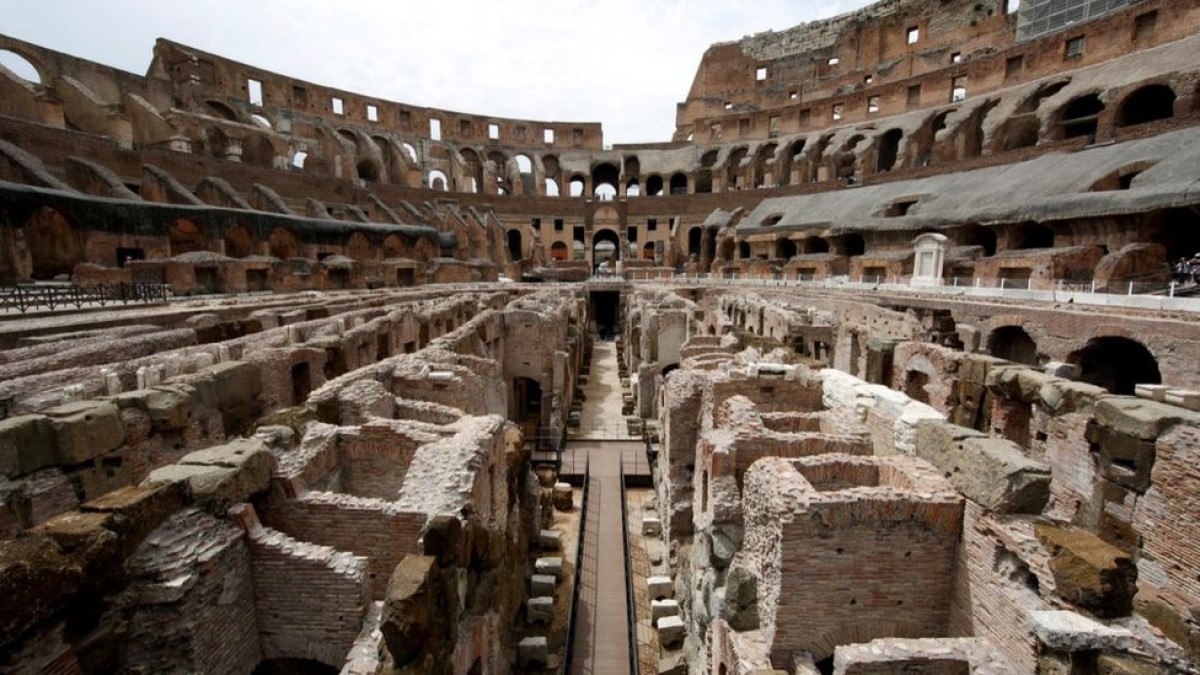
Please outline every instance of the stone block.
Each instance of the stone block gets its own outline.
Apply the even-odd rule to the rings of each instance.
[[[261,415],[261,380],[260,369],[256,364],[230,360],[199,371],[192,382],[201,401],[218,409],[221,413],[225,434],[232,435],[240,433],[248,428],[250,424]]]
[[[543,636],[532,636],[522,639],[518,644],[518,665],[525,667],[544,667],[549,665],[549,652],[547,638]]]
[[[660,643],[664,648],[672,649],[681,646],[686,636],[685,627],[681,617],[677,616],[665,616],[655,621],[655,626],[657,630]]]
[[[659,518],[652,516],[646,516],[642,518],[642,534],[645,536],[661,536],[662,532],[662,524]]]
[[[1133,598],[1137,590],[1137,568],[1129,554],[1101,539],[1089,531],[1042,522],[1035,525],[1035,532],[1039,540],[1049,549],[1051,556],[1049,567],[1054,576],[1057,593],[1066,600],[1102,618],[1114,618],[1127,616],[1132,612]]]
[[[68,404],[47,411],[47,416],[54,431],[59,465],[72,465],[86,461],[115,450],[123,443],[125,434],[119,418],[117,406],[110,401],[94,400]]]
[[[1091,423],[1086,430],[1086,439],[1100,450],[1098,464],[1101,474],[1115,484],[1144,494],[1150,486],[1151,474],[1156,458],[1156,442],[1142,439],[1121,433],[1109,427]]]
[[[76,561],[64,554],[60,548],[48,535],[23,536],[5,543],[0,548],[0,597],[4,598],[3,609],[0,613],[0,644],[9,644],[30,627],[44,620],[61,609],[69,597],[75,593],[84,580],[84,572]]]
[[[563,573],[563,557],[540,557],[535,562],[535,570],[537,575],[543,575],[552,576],[557,579],[561,578]]]
[[[1052,361],[1043,366],[1043,372],[1051,376],[1060,377],[1067,379],[1074,379],[1079,377],[1081,373],[1081,369],[1079,365],[1060,362]]]
[[[1131,397],[1119,396],[1106,396],[1097,401],[1094,412],[1097,423],[1111,428],[1123,434],[1147,440],[1154,440],[1164,431],[1171,426],[1182,423],[1200,427],[1200,414],[1169,404]]]
[[[441,601],[437,589],[439,579],[437,559],[431,556],[408,555],[403,558],[394,570],[388,582],[384,598],[380,629],[389,652],[398,666],[404,666],[414,662],[429,647],[428,642],[444,636],[449,629],[451,620]]]
[[[1147,384],[1137,384],[1135,387],[1135,395],[1140,398],[1161,402],[1165,400],[1165,396],[1170,387],[1165,385]]]
[[[758,605],[758,576],[742,566],[733,566],[727,575],[724,593],[724,601],[721,607],[721,615],[732,629],[739,631],[753,630],[759,628]]]
[[[686,658],[683,654],[672,654],[660,659],[658,663],[657,670],[658,675],[688,675],[688,668]]]
[[[661,600],[651,600],[651,618],[653,622],[662,617],[669,616],[675,616],[679,614],[679,609],[678,602],[673,599],[665,599]]]
[[[944,474],[958,491],[987,510],[999,513],[1040,513],[1049,499],[1051,471],[1047,465],[1025,456],[1019,446],[1009,441],[987,437],[973,430],[938,421],[925,421],[918,424],[916,436],[916,455],[930,462]]]
[[[674,598],[674,585],[672,579],[668,576],[651,576],[646,579],[650,599],[654,600],[670,598]]]
[[[540,548],[544,550],[555,551],[561,550],[562,547],[561,536],[559,532],[552,530],[540,530],[538,538]]]
[[[533,574],[530,580],[530,597],[554,597],[558,579],[555,576],[543,574]]]
[[[170,431],[181,430],[187,426],[191,412],[193,388],[186,385],[171,385],[133,391],[115,396],[112,400],[120,409],[135,408],[142,410],[149,416],[153,429],[160,431]]]
[[[573,508],[573,498],[574,492],[572,486],[567,483],[559,482],[554,485],[553,492],[553,500],[554,508],[563,512],[570,512]]]
[[[122,535],[123,543],[131,550],[170,516],[184,506],[184,492],[178,484],[157,485],[143,484],[126,486],[83,504],[80,508],[85,512],[95,512],[119,516],[113,520],[113,529]]]
[[[554,597],[540,596],[527,599],[526,605],[526,618],[529,623],[541,624],[549,626],[553,623],[554,617]]]
[[[20,476],[54,465],[57,460],[55,433],[47,417],[40,415],[22,415],[0,420],[0,475],[11,476]]]
[[[1183,390],[1173,389],[1165,392],[1164,399],[1166,403],[1182,407],[1192,411],[1200,411],[1200,391],[1192,390]]]
[[[1033,611],[1029,614],[1034,633],[1040,642],[1051,650],[1069,652],[1100,650],[1126,651],[1129,647],[1132,636],[1128,630],[1122,628],[1110,627],[1071,611]]]
[[[275,465],[274,457],[259,439],[238,439],[228,444],[191,453],[182,458],[180,463],[162,467],[150,473],[146,481],[149,486],[176,483],[185,484],[192,499],[203,506],[216,508],[222,512],[232,504],[247,500],[253,495],[268,490]]]

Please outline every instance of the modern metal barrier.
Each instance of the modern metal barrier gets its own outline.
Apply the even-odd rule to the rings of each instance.
[[[164,284],[134,284],[121,283],[85,286],[71,285],[48,285],[14,286],[0,288],[0,315],[14,310],[22,314],[32,309],[46,309],[51,311],[72,306],[76,309],[81,309],[86,305],[96,305],[103,307],[110,305],[147,304],[167,303],[169,296],[169,287]]]
[[[639,675],[640,669],[637,634],[638,630],[637,622],[632,563],[632,552],[629,537],[629,528],[627,506],[626,484],[623,455],[620,460],[620,487],[622,538],[624,550],[626,599],[627,613],[630,671],[631,675]]]
[[[579,535],[577,539],[573,585],[568,612],[569,621],[565,644],[564,657],[559,671],[561,675],[565,675],[570,671],[574,654],[574,647],[576,624],[576,609],[579,601],[583,562],[585,535],[590,504],[590,456],[582,475],[582,495],[581,499]]]

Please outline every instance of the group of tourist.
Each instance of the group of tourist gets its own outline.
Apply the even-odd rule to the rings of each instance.
[[[1174,281],[1181,283],[1185,283],[1189,281],[1200,284],[1200,251],[1189,258],[1185,257],[1179,259],[1172,269],[1172,277]]]

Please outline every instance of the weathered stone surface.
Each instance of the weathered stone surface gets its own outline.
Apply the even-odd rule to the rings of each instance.
[[[118,406],[108,401],[86,401],[62,406],[46,412],[54,431],[57,447],[57,464],[76,464],[109,452],[119,447],[124,439],[124,432],[118,414]]]
[[[673,648],[681,646],[686,636],[686,628],[680,616],[665,616],[657,620],[655,624],[660,642],[665,648]]]
[[[259,397],[261,393],[260,368],[255,364],[238,361],[230,361],[209,367],[197,372],[192,383],[196,388],[199,398],[206,404],[214,406],[221,412],[226,434],[231,435],[245,431],[261,412],[262,406]]]
[[[570,512],[573,508],[573,489],[569,483],[555,483],[553,490],[553,500],[554,508],[563,512]]]
[[[548,597],[554,595],[558,579],[552,575],[535,574],[531,575],[530,592],[530,597]]]
[[[520,666],[529,667],[546,667],[549,663],[549,650],[546,636],[531,636],[521,640],[518,645],[518,662]]]
[[[1194,426],[1200,426],[1200,414],[1164,403],[1131,397],[1119,396],[1107,396],[1100,399],[1095,405],[1095,416],[1098,424],[1108,427],[1121,434],[1147,440],[1154,440],[1170,426],[1181,423],[1185,423]]]
[[[184,506],[184,492],[179,483],[163,484],[146,484],[126,486],[80,506],[82,511],[117,515],[111,526],[122,535],[123,545],[130,551],[173,513]]]
[[[526,618],[528,622],[546,625],[550,625],[554,619],[554,601],[553,597],[543,596],[530,598],[526,601]]]
[[[1110,627],[1076,613],[1068,611],[1032,611],[1030,615],[1034,633],[1042,644],[1053,650],[1070,652],[1105,649],[1126,650],[1130,644],[1131,634],[1127,629]]]
[[[385,596],[380,628],[388,650],[398,666],[407,665],[424,652],[430,651],[430,642],[442,639],[453,618],[443,605],[439,587],[437,559],[430,556],[420,556],[410,555],[405,557],[396,567],[389,581]]]
[[[189,495],[195,502],[222,512],[232,504],[247,500],[253,495],[264,491],[270,487],[271,475],[276,460],[259,439],[239,439],[228,444],[207,449],[188,454],[177,464],[165,466],[151,472],[146,481],[150,486],[177,483],[186,485]]]
[[[54,466],[57,460],[55,433],[50,424],[49,419],[42,415],[23,415],[0,420],[0,475],[17,476],[33,472],[45,467]]]
[[[535,562],[535,569],[537,574],[551,576],[556,578],[561,578],[563,571],[563,561],[562,557],[546,557],[538,558]]]
[[[171,431],[183,429],[187,425],[191,412],[193,388],[186,385],[171,385],[138,390],[118,395],[112,399],[121,410],[130,407],[137,408],[147,413],[155,430],[162,431]]]
[[[946,423],[931,421],[918,424],[916,454],[931,463],[947,476],[952,485],[965,496],[989,510],[1001,513],[1040,513],[1048,501],[1051,475],[1049,467],[1025,456],[1019,446],[1009,441],[987,437],[975,431]]]
[[[0,545],[0,596],[5,599],[0,605],[0,645],[8,644],[28,628],[43,620],[56,610],[75,592],[83,578],[83,571],[76,562],[64,555],[58,545],[48,535],[18,538]]]
[[[1133,597],[1137,590],[1137,568],[1128,553],[1104,541],[1090,532],[1072,527],[1063,527],[1048,523],[1038,523],[1035,527],[1036,535],[1051,552],[1050,568],[1054,575],[1058,594],[1066,600],[1103,618],[1126,617],[1132,610]]]
[[[758,578],[750,571],[742,567],[736,566],[731,568],[727,576],[724,595],[724,603],[721,609],[721,615],[734,630],[745,631],[757,629],[759,622],[757,603],[758,599]]]

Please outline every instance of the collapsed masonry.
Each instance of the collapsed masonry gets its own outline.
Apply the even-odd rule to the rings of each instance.
[[[639,372],[638,392],[653,395],[661,439],[654,467],[658,508],[675,575],[674,593],[688,630],[684,651],[689,672],[720,673],[1128,673],[1191,672],[1196,654],[1194,535],[1195,472],[1187,468],[1200,450],[1200,414],[1143,397],[1115,396],[1099,387],[995,358],[940,346],[928,323],[905,322],[887,308],[848,300],[834,312],[819,308],[823,299],[717,290],[678,289],[678,293],[642,290],[628,299],[629,370]],[[846,370],[824,367],[793,346],[816,340],[829,348],[826,358]],[[674,327],[670,345],[637,332],[653,325]],[[921,371],[926,404],[901,393]],[[873,322],[876,334],[857,348],[862,326]],[[677,661],[664,660],[664,670],[681,673]]]
[[[0,421],[0,587],[6,600],[0,615],[0,669],[22,672],[272,672],[423,673],[508,672],[515,659],[514,621],[520,616],[551,494],[533,474],[521,426],[562,426],[579,366],[584,306],[572,292],[498,293],[379,295],[341,302],[312,296],[262,299],[185,319],[185,329],[157,330],[135,311],[119,336],[65,350],[57,339],[7,351],[6,418]],[[541,398],[516,410],[515,381],[540,382]]]

